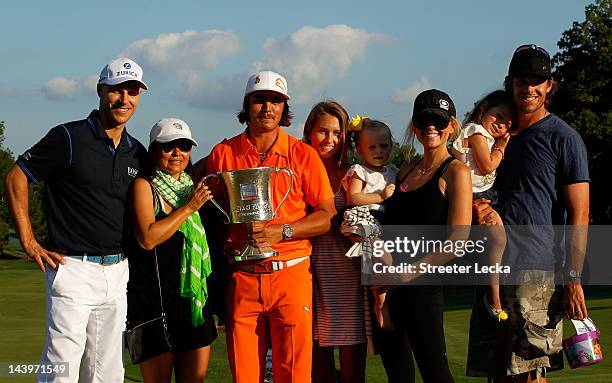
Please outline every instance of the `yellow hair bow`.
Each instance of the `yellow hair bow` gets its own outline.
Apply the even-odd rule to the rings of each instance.
[[[362,125],[364,121],[368,119],[367,117],[362,117],[358,115],[357,115],[351,119],[348,129],[350,131],[358,132],[362,130]]]

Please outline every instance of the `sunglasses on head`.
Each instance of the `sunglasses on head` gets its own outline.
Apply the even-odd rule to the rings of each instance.
[[[443,130],[447,128],[449,121],[445,118],[437,114],[433,113],[425,113],[413,118],[413,122],[416,128],[423,130],[432,125],[437,130]]]
[[[176,140],[165,143],[159,143],[161,149],[164,153],[168,153],[172,152],[174,148],[178,148],[181,152],[186,153],[190,152],[192,148],[193,144],[191,141],[183,139],[178,139],[180,140]]]
[[[527,45],[522,45],[517,48],[516,47],[515,54],[519,52],[520,51],[534,49],[542,53],[548,58],[550,59],[550,56],[548,52],[543,48],[534,44],[525,44]]]

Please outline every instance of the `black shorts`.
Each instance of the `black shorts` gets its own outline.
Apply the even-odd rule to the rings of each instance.
[[[210,345],[217,337],[216,325],[212,314],[210,310],[210,295],[203,309],[203,314],[206,321],[201,325],[195,328],[191,322],[191,303],[189,298],[181,297],[176,286],[176,292],[171,292],[165,291],[163,303],[167,318],[170,340],[174,348],[174,352],[188,351]],[[128,291],[128,322],[136,324],[141,323],[159,316],[160,312],[160,306],[159,293],[155,291],[146,292],[142,291]]]

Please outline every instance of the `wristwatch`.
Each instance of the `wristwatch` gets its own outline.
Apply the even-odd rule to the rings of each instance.
[[[285,223],[284,225],[283,223],[283,228],[282,233],[283,239],[287,240],[292,238],[294,234],[294,230],[293,229],[289,224]]]
[[[581,278],[581,272],[576,270],[577,269],[570,268],[569,269],[565,269],[564,274],[565,279],[568,280],[580,280]]]

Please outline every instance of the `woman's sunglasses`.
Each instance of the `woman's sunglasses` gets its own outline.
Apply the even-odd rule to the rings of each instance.
[[[443,130],[447,128],[449,121],[445,118],[437,114],[433,113],[425,113],[413,118],[413,122],[416,128],[423,130],[430,126],[434,126],[436,130]]]
[[[174,148],[178,148],[181,152],[186,153],[190,152],[192,148],[193,144],[191,141],[183,139],[178,139],[180,140],[176,140],[165,143],[159,143],[161,149],[164,153],[168,153],[172,152]]]

